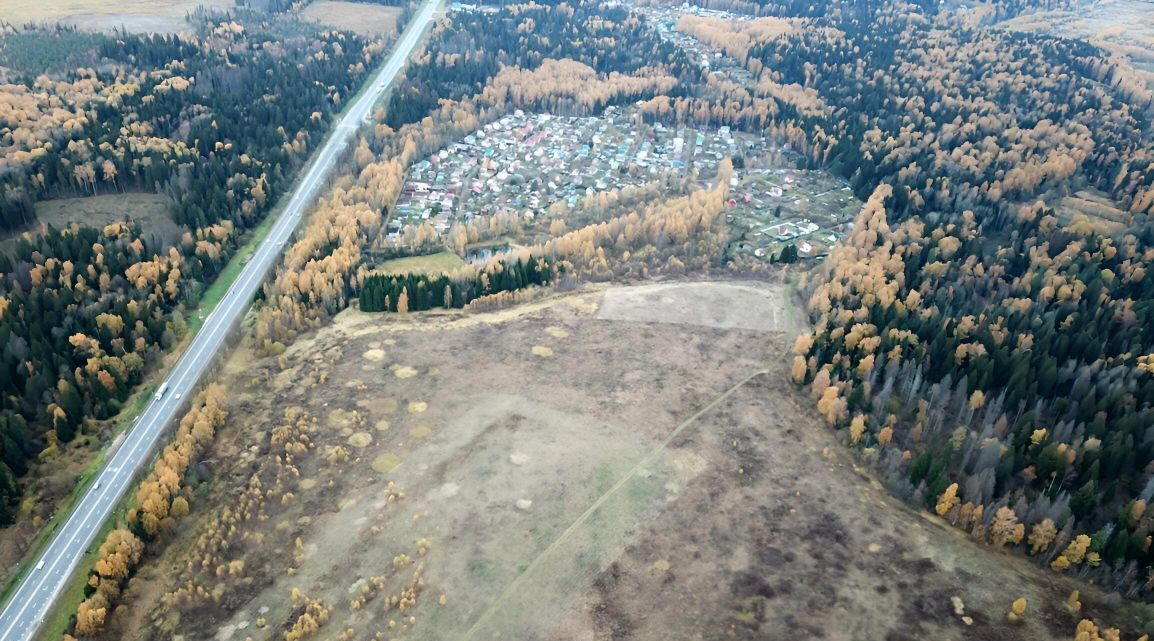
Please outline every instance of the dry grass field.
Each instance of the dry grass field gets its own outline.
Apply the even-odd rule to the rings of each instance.
[[[763,282],[721,281],[584,289],[493,313],[364,314],[346,310],[330,325],[295,342],[282,357],[258,359],[242,348],[221,368],[232,394],[229,421],[207,461],[194,472],[193,512],[174,532],[167,548],[132,580],[126,594],[133,605],[116,615],[107,638],[237,641],[282,639],[304,607],[289,596],[295,589],[324,604],[328,615],[313,639],[517,640],[870,639],[1051,639],[1072,637],[1075,621],[1061,603],[1075,586],[1083,589],[1084,614],[1102,616],[1102,595],[1016,557],[991,551],[898,502],[861,469],[787,379],[785,356],[799,323],[782,288]],[[196,572],[193,580],[209,594],[193,606],[171,607],[162,597],[188,577],[187,556],[213,516],[229,505],[271,459],[269,435],[287,413],[309,424],[309,451],[293,450],[290,500],[272,500],[227,536],[240,542],[217,561],[244,558],[243,571]],[[1012,600],[1027,597],[1030,613],[1017,625],[1005,619]]]
[[[153,234],[160,244],[165,245],[178,241],[184,230],[174,222],[169,214],[170,200],[164,195],[141,193],[124,193],[40,201],[36,203],[36,230],[48,225],[60,229],[75,223],[99,227],[128,218],[139,223],[147,234]],[[14,247],[14,240],[22,231],[0,239],[0,252],[11,253]]]
[[[368,37],[393,35],[396,31],[396,20],[402,10],[398,7],[392,7],[336,0],[319,0],[308,5],[300,14],[302,18],[340,29],[354,32]]]
[[[170,205],[170,199],[163,195],[143,193],[123,193],[79,198],[48,200],[36,203],[37,218],[42,224],[62,228],[74,222],[98,227],[127,218],[140,224],[143,229],[171,242],[180,236],[181,228],[173,222],[168,212]]]
[[[4,0],[0,9],[0,17],[14,24],[58,22],[90,31],[108,31],[119,28],[124,28],[131,32],[177,32],[186,30],[185,15],[200,6],[224,9],[234,6],[232,0],[53,0],[49,2],[39,2],[35,0]]]

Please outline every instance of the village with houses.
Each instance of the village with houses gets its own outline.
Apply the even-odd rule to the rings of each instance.
[[[679,179],[709,185],[723,159],[734,160],[736,168],[730,186],[731,256],[741,255],[768,262],[787,244],[795,244],[800,258],[820,257],[837,238],[842,225],[854,217],[858,203],[845,184],[824,172],[793,170],[789,149],[764,138],[721,127],[713,130],[671,127],[645,122],[637,108],[609,107],[599,117],[569,117],[518,111],[490,123],[412,166],[385,230],[389,239],[396,239],[406,226],[418,227],[427,224],[443,235],[454,225],[502,213],[517,213],[527,222],[577,207],[584,200],[600,193]]]
[[[728,214],[730,243],[726,258],[741,256],[767,262],[780,255],[787,246],[794,246],[800,259],[823,258],[849,227],[863,204],[854,195],[846,182],[824,171],[804,170],[788,168],[736,171],[738,179],[731,187]]]

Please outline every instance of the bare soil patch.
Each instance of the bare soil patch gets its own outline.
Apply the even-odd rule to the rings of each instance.
[[[682,283],[572,293],[494,314],[341,315],[330,326],[296,341],[282,359],[255,360],[241,349],[225,369],[236,398],[213,460],[215,482],[198,488],[196,511],[134,585],[134,594],[155,595],[186,562],[182,557],[208,514],[243,488],[260,454],[258,445],[288,406],[315,418],[314,451],[293,458],[302,479],[292,503],[267,505],[268,519],[243,526],[260,528],[264,547],[285,551],[266,567],[248,567],[222,602],[198,609],[195,624],[183,623],[156,597],[135,602],[110,638],[280,639],[294,587],[329,604],[333,613],[317,638],[371,638],[378,630],[395,639],[904,639],[1051,639],[1072,634],[1074,619],[1059,606],[1071,589],[1082,587],[1088,614],[1102,615],[1100,594],[1027,562],[980,547],[897,502],[854,464],[789,383],[784,358],[793,335],[770,329],[792,317],[780,288],[761,282]],[[1012,626],[1004,618],[1011,602],[1022,595],[1032,604],[1024,623]],[[366,366],[365,351],[389,345],[387,356]],[[953,596],[963,600],[971,626],[954,613]],[[535,344],[553,350],[548,359],[533,354]],[[326,456],[339,446],[348,459]],[[647,320],[676,313],[678,320]],[[770,315],[771,299],[783,305]],[[401,363],[410,376],[395,376]]]
[[[712,282],[708,283],[663,283],[623,288],[616,288],[606,291],[598,315],[599,319],[645,322],[685,324],[724,329],[740,329],[762,331],[783,331],[788,327],[784,312],[784,301],[780,290],[742,282]]]

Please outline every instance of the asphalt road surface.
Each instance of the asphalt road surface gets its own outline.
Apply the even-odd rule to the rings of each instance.
[[[62,524],[35,565],[16,590],[0,614],[0,641],[27,641],[33,638],[86,551],[159,443],[167,427],[193,392],[232,328],[238,322],[301,220],[302,213],[313,203],[328,174],[389,84],[396,78],[432,20],[437,1],[429,0],[412,20],[384,66],[372,78],[369,85],[336,126],[324,147],[316,154],[276,224],[194,338],[166,380],[167,390],[143,411],[74,510]]]

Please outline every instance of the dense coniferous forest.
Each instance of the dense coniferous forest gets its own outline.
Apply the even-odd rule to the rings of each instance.
[[[468,271],[467,276],[452,278],[447,275],[433,276],[426,274],[370,274],[363,279],[359,296],[359,306],[362,311],[382,311],[401,312],[430,310],[435,307],[460,308],[481,297],[506,292],[513,292],[532,286],[549,284],[554,278],[547,260],[530,257],[511,261],[498,260],[484,270]]]
[[[79,226],[18,238],[13,255],[0,257],[0,384],[6,392],[0,403],[0,525],[11,520],[11,502],[19,493],[18,480],[34,457],[72,439],[88,420],[113,417],[151,362],[184,335],[183,310],[193,304],[235,251],[243,232],[260,221],[324,133],[329,118],[378,61],[385,43],[369,43],[352,35],[313,28],[285,30],[274,18],[238,22],[227,16],[201,17],[196,36],[93,35],[95,49],[67,47],[75,34],[63,28],[5,35],[49,47],[59,45],[68,52],[48,74],[33,61],[7,57],[0,77],[0,89],[9,99],[0,118],[4,192],[0,226],[11,229],[32,222],[34,202],[40,199],[151,190],[171,197],[173,219],[187,230],[173,246],[162,246],[136,222],[114,223],[101,229]]]
[[[223,19],[205,20],[194,40],[172,35],[124,35],[99,37],[96,52],[77,55],[76,66],[49,78],[29,60],[27,68],[6,68],[0,89],[13,98],[1,123],[12,131],[4,148],[2,187],[6,194],[0,214],[0,228],[11,229],[32,222],[34,200],[143,190],[167,193],[173,200],[173,220],[193,228],[227,219],[246,227],[277,197],[308,144],[323,134],[329,113],[340,106],[341,97],[355,91],[380,48],[349,34],[326,31],[284,40],[274,30]],[[45,47],[72,36],[66,30],[22,35],[45,40]],[[51,109],[62,101],[75,111],[59,114]]]
[[[865,453],[900,494],[928,506],[983,539],[1018,545],[1057,571],[1077,571],[1136,595],[1151,590],[1154,481],[1149,468],[1154,456],[1152,288],[1146,274],[1153,252],[1150,90],[1126,72],[1126,64],[1081,41],[991,29],[914,5],[881,3],[866,12],[784,13],[809,19],[811,28],[784,28],[754,43],[725,34],[742,28],[721,22],[692,25],[697,36],[729,52],[770,87],[768,95],[781,103],[777,126],[797,127],[805,166],[830,169],[849,178],[858,195],[869,200],[845,244],[834,252],[807,289],[816,332],[799,340],[793,376],[810,386],[819,411]],[[1081,189],[1101,194],[1116,206],[1055,208]],[[1010,3],[999,11],[1015,13],[1023,7]],[[807,109],[796,109],[803,90]]]
[[[411,66],[391,97],[385,122],[393,128],[419,121],[437,108],[440,100],[458,100],[481,93],[487,83],[505,66],[534,71],[546,60],[573,60],[587,65],[598,73],[634,73],[643,68],[668,70],[680,78],[695,68],[681,50],[659,39],[654,32],[622,6],[608,6],[595,2],[586,1],[573,3],[550,3],[518,6],[515,10],[462,13],[440,32],[424,57]],[[630,94],[617,97],[622,102],[636,100],[641,95]],[[600,104],[594,107],[594,113],[608,105]],[[598,42],[614,42],[611,48]]]

